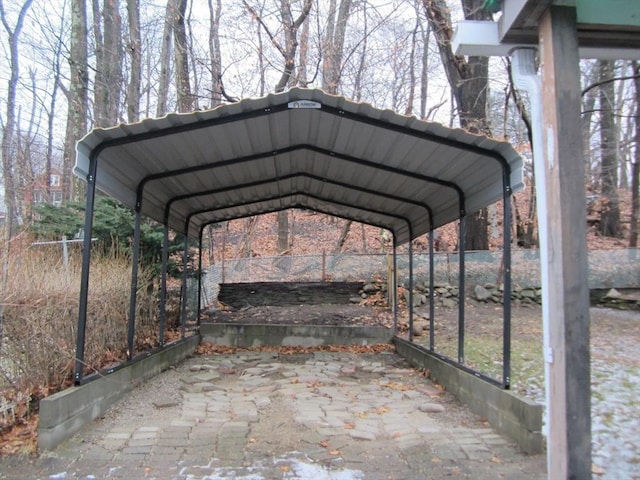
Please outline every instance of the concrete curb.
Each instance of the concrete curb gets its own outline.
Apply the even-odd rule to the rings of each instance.
[[[247,347],[265,345],[298,346],[341,345],[367,345],[379,343],[391,343],[393,336],[393,329],[377,326],[334,326],[300,325],[218,324],[204,323],[200,327],[200,333],[203,342],[209,342],[217,345]]]
[[[38,430],[38,446],[40,450],[50,450],[66,439],[71,437],[85,424],[100,416],[114,403],[138,384],[152,377],[183,360],[194,352],[200,340],[198,334],[184,340],[170,345],[158,352],[83,385],[71,387],[41,400]]]

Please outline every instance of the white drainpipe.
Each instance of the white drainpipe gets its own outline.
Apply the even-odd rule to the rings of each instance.
[[[545,391],[546,405],[544,417],[543,433],[548,437],[548,410],[550,403],[549,368],[553,361],[553,352],[550,346],[549,327],[549,293],[550,284],[548,262],[548,236],[549,232],[547,212],[546,183],[544,157],[542,103],[542,83],[541,78],[537,73],[538,67],[536,59],[537,49],[525,47],[513,49],[510,54],[513,81],[517,89],[527,92],[530,101],[533,147],[533,159],[535,171],[537,212],[538,219],[540,264],[541,268],[543,326],[543,349],[545,365]]]

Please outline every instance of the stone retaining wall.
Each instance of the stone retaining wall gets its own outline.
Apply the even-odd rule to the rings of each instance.
[[[363,282],[257,282],[253,283],[229,283],[221,284],[218,299],[222,304],[238,309],[247,307],[268,306],[308,305],[327,304],[348,304],[353,297],[358,295],[364,284]]]

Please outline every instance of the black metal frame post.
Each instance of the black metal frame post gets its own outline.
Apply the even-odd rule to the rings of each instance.
[[[392,271],[393,279],[391,285],[393,289],[391,293],[393,301],[393,308],[394,330],[394,335],[397,334],[398,326],[398,296],[397,263],[397,249],[395,241],[395,234],[393,237],[393,273]]]
[[[510,172],[505,168],[503,168],[503,252],[504,259],[503,285],[503,377],[502,382],[505,389],[510,389],[511,353],[511,269],[512,264],[511,251],[511,202],[512,190],[510,184]]]
[[[79,307],[78,318],[74,372],[74,384],[79,385],[82,381],[83,375],[86,332],[87,308],[88,301],[89,279],[91,258],[93,217],[95,205],[96,183],[96,179],[98,156],[97,152],[92,152],[89,162],[88,174],[86,178],[87,182],[87,196],[85,214],[82,267],[80,289]]]
[[[409,288],[409,303],[408,307],[409,317],[409,340],[413,341],[414,334],[413,329],[413,309],[414,305],[413,290],[413,249],[412,244],[413,240],[413,232],[410,225],[409,226],[410,233],[409,250],[408,254],[409,258],[409,282],[408,280]]]
[[[202,290],[203,286],[202,281],[203,276],[202,265],[202,253],[203,251],[202,246],[203,242],[204,226],[201,226],[199,236],[199,248],[198,271],[198,293],[197,297],[196,320],[196,324],[199,328],[200,324],[201,307],[202,295]]]
[[[163,242],[162,249],[161,272],[160,299],[159,318],[159,343],[161,347],[164,346],[165,340],[166,309],[167,291],[168,247],[169,228],[166,219],[163,228]]]
[[[133,241],[132,264],[130,302],[127,335],[127,358],[130,362],[134,356],[135,324],[137,297],[138,274],[139,266],[140,228],[141,230],[141,204],[142,200],[140,196],[136,202],[136,206],[134,212],[134,234]]]
[[[184,339],[186,331],[186,309],[187,297],[188,255],[188,227],[189,219],[187,219],[184,235],[183,268],[181,295],[180,324],[181,338]]]
[[[465,326],[465,244],[466,222],[466,213],[462,208],[459,223],[459,288],[458,297],[459,301],[458,306],[458,361],[460,364],[464,364],[464,348]]]
[[[429,323],[430,327],[429,338],[429,350],[433,352],[435,348],[435,322],[434,289],[435,282],[434,281],[434,239],[433,219],[431,215],[430,218],[429,245]]]

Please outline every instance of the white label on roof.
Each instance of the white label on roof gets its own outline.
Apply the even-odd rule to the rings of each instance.
[[[317,109],[322,107],[321,103],[313,101],[301,100],[302,101],[297,101],[289,102],[288,104],[288,108],[293,109]]]

